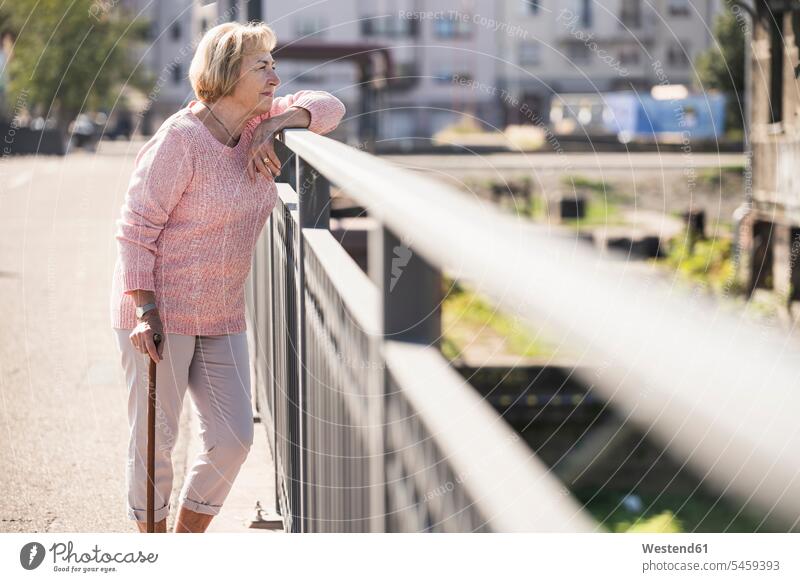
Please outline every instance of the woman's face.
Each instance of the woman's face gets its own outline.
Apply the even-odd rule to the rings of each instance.
[[[235,101],[249,112],[249,116],[256,116],[270,111],[276,88],[280,84],[280,80],[275,70],[275,63],[269,51],[252,54],[248,54],[243,57],[239,78],[231,95]]]

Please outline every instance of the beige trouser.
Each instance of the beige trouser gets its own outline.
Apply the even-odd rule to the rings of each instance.
[[[176,442],[184,394],[188,386],[196,414],[199,418],[203,450],[194,461],[181,491],[179,502],[192,511],[210,515],[218,513],[251,447],[253,439],[253,415],[250,394],[249,359],[246,332],[236,334],[209,336],[165,334],[161,360],[156,366],[155,522],[160,521],[169,514],[173,477],[171,454]],[[130,433],[126,477],[128,518],[140,521],[146,521],[147,400],[149,356],[135,349],[128,338],[132,329],[115,329],[128,389],[128,418]]]

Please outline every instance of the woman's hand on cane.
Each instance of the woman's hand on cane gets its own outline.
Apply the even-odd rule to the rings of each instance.
[[[162,323],[157,309],[153,309],[145,313],[140,321],[129,337],[134,347],[139,351],[143,353],[148,353],[154,361],[160,362],[162,358],[163,348],[163,341],[164,336]],[[157,334],[159,341],[157,346],[154,338]]]

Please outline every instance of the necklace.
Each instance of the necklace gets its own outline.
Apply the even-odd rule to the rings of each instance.
[[[216,116],[211,108],[207,104],[203,103],[203,104],[207,109],[212,116],[223,128],[230,137],[230,143],[235,144],[237,140],[231,133],[227,128],[225,124]]]

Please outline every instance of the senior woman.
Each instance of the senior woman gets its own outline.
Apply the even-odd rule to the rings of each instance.
[[[336,128],[345,111],[341,101],[323,91],[303,91],[277,98],[274,93],[280,82],[271,53],[277,41],[272,30],[263,23],[226,23],[210,29],[200,41],[190,67],[190,80],[197,98],[168,118],[138,153],[115,234],[119,251],[112,284],[111,313],[128,388],[129,445],[126,473],[128,518],[136,520],[140,532],[146,529],[146,467],[147,372],[150,357],[157,362],[155,510],[156,531],[165,532],[173,480],[171,453],[175,445],[182,402],[187,386],[200,422],[203,449],[188,473],[180,497],[174,532],[203,532],[220,509],[252,445],[253,433],[244,291],[255,242],[276,202],[277,192],[273,177],[281,170],[273,149],[273,136],[283,128],[304,127],[321,134]],[[156,348],[155,332],[164,338]]]

